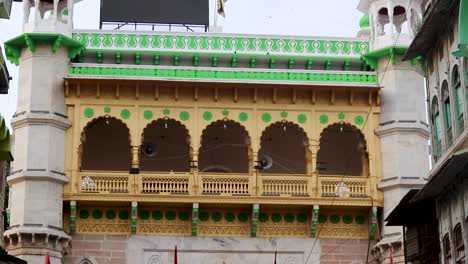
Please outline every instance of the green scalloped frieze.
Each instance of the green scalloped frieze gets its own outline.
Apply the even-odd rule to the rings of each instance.
[[[89,108],[85,108],[84,112],[84,116],[88,118],[92,118],[94,115],[94,111],[93,109],[88,107]]]
[[[105,106],[103,110],[104,110],[104,113],[109,114],[111,111],[111,107],[107,106]]]
[[[329,117],[327,115],[323,114],[321,116],[320,114],[319,120],[321,124],[327,124],[329,120]]]
[[[244,122],[248,120],[248,114],[246,112],[243,112],[239,113],[239,120],[243,122]]]
[[[301,124],[302,124],[306,123],[307,119],[307,116],[304,114],[299,114],[297,118],[298,122]]]
[[[182,121],[186,121],[189,120],[190,116],[190,113],[186,111],[181,111],[179,115],[179,117]]]
[[[280,115],[283,119],[287,118],[288,114],[288,112],[286,111],[282,111],[280,114]]]
[[[226,109],[225,108],[222,112],[222,115],[226,117],[229,115],[230,111]]]
[[[360,125],[362,125],[363,124],[365,120],[363,116],[359,115],[357,116],[356,116],[354,120],[355,124]]]
[[[396,64],[396,56],[399,55],[405,55],[408,49],[408,47],[398,46],[394,46],[392,47],[388,47],[370,52],[366,53],[362,55],[362,59],[374,70],[377,70],[378,66],[378,59],[385,56],[389,56],[392,64]]]
[[[342,120],[345,119],[345,114],[342,112],[341,111],[338,115],[338,119]]]
[[[164,108],[166,109],[163,109],[163,114],[166,116],[170,115],[170,110],[168,108]]]
[[[123,109],[120,114],[120,115],[123,119],[127,119],[130,118],[131,114],[131,112],[127,109]]]
[[[145,110],[143,113],[143,115],[144,119],[149,120],[151,120],[153,117],[153,112],[150,110]]]
[[[272,117],[270,113],[263,113],[262,116],[262,121],[264,121],[266,123],[270,122],[272,118]]]
[[[27,46],[31,52],[35,53],[36,47],[36,42],[46,43],[46,42],[51,44],[51,50],[54,54],[60,46],[65,46],[68,50],[68,57],[71,59],[75,58],[78,55],[85,50],[85,45],[80,42],[68,37],[61,34],[47,33],[25,33],[6,42],[5,43],[5,51],[7,59],[15,65],[19,65],[19,59],[21,55],[23,47]]]
[[[240,70],[231,70],[233,71],[210,69],[186,69],[134,68],[112,67],[84,66],[73,65],[69,69],[69,76],[89,76],[112,77],[135,77],[158,78],[204,79],[215,80],[239,80],[292,82],[321,83],[325,82],[340,83],[356,83],[370,85],[378,85],[378,79],[375,72],[364,72],[322,73],[316,72],[312,73],[306,72],[274,71],[264,71],[254,70],[250,71]]]
[[[160,52],[179,52],[179,53],[190,52],[216,54],[256,55],[290,55],[313,56],[358,57],[369,52],[369,42],[355,39],[328,40],[307,38],[290,38],[272,37],[256,35],[233,36],[231,35],[193,34],[185,34],[181,32],[157,34],[147,33],[85,32],[75,32],[72,36],[74,40],[79,42],[88,49],[117,50],[137,50],[141,52],[159,51]]]
[[[212,120],[213,116],[212,112],[208,111],[206,111],[202,114],[204,115],[202,116],[205,121],[209,121]]]

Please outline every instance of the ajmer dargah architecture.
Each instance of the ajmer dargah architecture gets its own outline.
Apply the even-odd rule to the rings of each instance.
[[[422,19],[423,4],[418,0],[361,0],[357,8],[363,13],[357,38],[242,35],[207,32],[200,33],[110,30],[74,30],[72,23],[74,1],[70,0],[54,1],[25,1],[23,33],[5,43],[6,57],[19,66],[18,106],[12,124],[14,135],[14,164],[7,181],[10,187],[9,228],[4,234],[7,252],[33,264],[42,263],[48,254],[52,263],[88,264],[117,263],[174,263],[176,245],[178,263],[275,263],[309,263],[386,263],[403,260],[402,227],[385,227],[385,218],[410,188],[420,187],[428,170],[428,125],[425,120],[424,65],[419,58],[401,61]]]

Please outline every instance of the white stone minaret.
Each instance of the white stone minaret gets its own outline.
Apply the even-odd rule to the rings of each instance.
[[[79,44],[71,39],[72,27],[73,0],[54,0],[53,3],[37,0],[33,1],[25,0],[23,34],[5,43],[7,57],[13,62],[19,65],[19,78],[17,110],[12,122],[15,137],[14,144],[15,159],[12,173],[7,180],[10,187],[10,228],[4,234],[7,249],[9,253],[25,260],[30,264],[43,264],[48,253],[53,264],[62,263],[63,252],[67,248],[70,237],[62,230],[63,186],[68,180],[64,173],[65,131],[70,125],[66,109],[63,84],[63,79],[67,74],[68,61],[82,50]]]
[[[401,61],[416,32],[421,19],[421,0],[361,0],[357,8],[369,17],[371,51],[363,57],[378,72],[381,89],[381,118],[379,128],[375,131],[380,139],[383,181],[377,186],[384,192],[383,220],[385,219],[409,190],[420,187],[425,183],[424,179],[429,169],[428,146],[429,132],[426,117],[423,68],[418,60],[406,61]],[[393,247],[395,263],[403,259],[403,253],[401,243],[403,239],[402,227],[387,227],[382,220],[381,227],[380,241],[374,249],[374,253],[379,250],[385,259],[390,252],[389,247]]]

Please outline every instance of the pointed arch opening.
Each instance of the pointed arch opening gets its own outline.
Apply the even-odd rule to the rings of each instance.
[[[219,120],[210,124],[203,130],[201,138],[201,145],[199,149],[198,160],[198,167],[201,172],[230,173],[248,173],[250,167],[250,137],[244,127],[235,121],[229,120]]]
[[[291,122],[276,122],[265,129],[261,136],[260,149],[258,153],[259,158],[266,156],[271,158],[272,162],[272,166],[269,168],[262,171],[266,173],[287,174],[307,174],[307,155],[309,143],[308,137],[303,129],[296,124]]]
[[[457,132],[457,136],[461,134],[463,132],[464,128],[464,104],[463,91],[461,83],[460,75],[458,66],[456,64],[452,70],[452,86],[453,92],[455,96],[455,112],[456,118]]]
[[[408,24],[406,10],[404,7],[400,6],[395,6],[393,12],[393,21],[395,28],[397,34],[402,33],[408,33]]]
[[[442,148],[442,126],[441,119],[439,111],[438,100],[437,96],[434,96],[432,100],[431,107],[431,116],[432,134],[433,140],[432,144],[433,154],[434,159],[436,162],[439,158],[441,154]]]
[[[112,117],[99,117],[88,124],[81,135],[81,170],[99,170],[122,171],[128,171],[131,167],[131,161],[132,159],[131,152],[130,133],[128,128],[122,121]]]
[[[442,84],[442,90],[441,88],[442,93],[443,113],[444,113],[443,117],[444,121],[447,147],[448,148],[453,144],[452,127],[452,120],[451,101],[450,94],[449,90],[448,83],[445,79]]]
[[[142,143],[140,149],[140,171],[152,171],[167,172],[171,171],[178,172],[186,172],[190,171],[191,150],[190,145],[190,136],[186,127],[181,123],[173,119],[158,119],[147,125],[142,134]]]
[[[350,124],[344,123],[336,123],[327,127],[322,131],[320,141],[320,147],[317,156],[317,167],[321,175],[357,176],[369,176],[369,162],[366,144],[364,136],[360,130]]]

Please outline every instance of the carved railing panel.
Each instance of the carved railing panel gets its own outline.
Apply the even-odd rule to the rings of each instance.
[[[193,185],[191,179],[193,178],[192,174],[184,173],[176,173],[146,174],[142,174],[138,175],[138,189],[140,193],[147,194],[191,194],[191,188]]]
[[[128,174],[122,173],[111,172],[107,173],[101,172],[82,172],[80,176],[80,187],[79,189],[81,193],[129,193],[129,185],[130,178]]]
[[[320,195],[323,197],[332,197],[337,196],[337,187],[340,182],[343,182],[345,187],[349,188],[349,190],[345,192],[348,193],[349,197],[353,198],[365,197],[369,196],[369,186],[368,188],[369,179],[361,177],[355,176],[357,177],[345,177],[339,176],[329,177],[325,177],[319,176],[319,185]]]
[[[201,182],[201,193],[207,195],[251,195],[251,176],[243,174],[210,174],[208,175],[200,174]]]
[[[260,195],[265,196],[310,196],[310,188],[311,178],[310,176],[298,175],[260,175]]]

